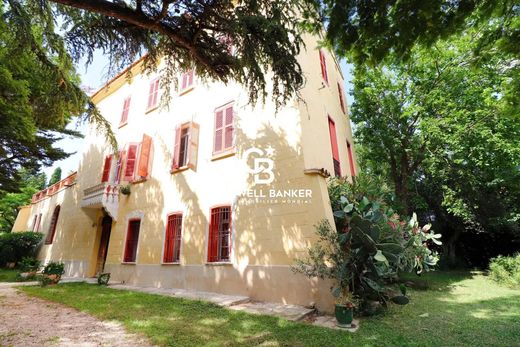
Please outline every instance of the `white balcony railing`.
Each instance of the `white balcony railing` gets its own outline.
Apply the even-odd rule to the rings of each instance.
[[[81,202],[81,207],[86,208],[104,208],[109,215],[115,220],[117,220],[118,209],[119,201],[119,186],[105,182],[88,188],[84,190],[84,194],[83,198]]]

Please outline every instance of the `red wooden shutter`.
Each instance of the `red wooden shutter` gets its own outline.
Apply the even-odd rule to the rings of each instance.
[[[159,79],[155,79],[150,83],[148,100],[147,109],[151,109],[157,106],[158,97],[159,83]]]
[[[224,120],[224,114],[223,110],[218,110],[215,114],[215,125],[214,144],[214,148],[213,152],[216,153],[221,152],[223,148],[223,136],[224,128],[223,130]]]
[[[150,156],[152,144],[152,138],[144,133],[142,140],[138,166],[138,176],[145,178],[148,176],[148,169],[150,160]]]
[[[219,216],[220,218],[219,208],[211,208],[211,213],[209,229],[208,252],[208,262],[216,262],[218,259],[218,227],[220,223]]]
[[[349,164],[351,176],[354,177],[356,176],[355,165],[354,163],[352,149],[350,144],[347,139],[347,147]]]
[[[120,124],[124,124],[127,122],[128,118],[129,111],[130,107],[131,97],[127,97],[124,101],[123,107]]]
[[[172,170],[175,170],[179,168],[180,145],[181,139],[181,125],[178,125],[175,130],[175,138],[173,156],[172,166]]]
[[[198,153],[198,146],[199,130],[199,126],[197,123],[191,122],[189,130],[189,140],[188,157],[188,161],[187,166],[193,170],[196,170],[197,161]]]
[[[225,113],[225,123],[224,144],[224,149],[230,149],[233,147],[234,133],[234,114],[233,105],[229,106],[231,107],[226,108]]]
[[[127,181],[132,181],[134,178],[135,163],[136,159],[137,151],[137,144],[130,144],[128,148],[128,150],[126,160],[126,165],[124,173],[124,180]]]
[[[340,161],[339,156],[339,152],[336,133],[335,124],[333,120],[329,117],[329,131],[331,144],[333,160],[335,175],[337,176],[341,176]]]
[[[103,169],[101,182],[108,182],[110,174],[111,164],[112,159],[112,155],[107,155],[105,158],[104,165]]]
[[[346,109],[344,100],[344,96],[343,89],[340,84],[341,83],[337,83],[338,90],[339,96],[340,105],[343,113],[346,113]]]
[[[194,71],[195,70],[191,69],[182,74],[181,89],[181,91],[186,89],[192,86],[193,85],[194,75]]]
[[[60,210],[60,206],[59,205],[55,207],[51,220],[48,233],[45,242],[45,244],[52,244],[53,242],[54,236],[56,231],[59,214]]]
[[[31,229],[34,233],[36,226],[37,218],[37,214],[35,214],[33,218],[33,220]]]
[[[38,216],[35,229],[36,232],[39,232],[41,223],[42,214],[40,213]]]
[[[320,61],[322,77],[328,85],[328,76],[327,71],[326,60],[324,52],[321,48],[319,52],[320,56]]]

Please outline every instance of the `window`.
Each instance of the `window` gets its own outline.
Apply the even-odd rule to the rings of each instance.
[[[120,125],[123,125],[127,123],[129,111],[130,107],[131,97],[126,97],[123,104],[123,108],[121,116]]]
[[[320,59],[321,71],[323,80],[328,84],[328,78],[326,61],[325,54],[323,50],[321,48],[319,51]]]
[[[141,143],[131,143],[128,145],[128,149],[126,153],[126,165],[124,171],[123,180],[129,182],[145,180],[149,175],[153,150],[152,139],[149,135],[143,134],[143,138]]]
[[[41,212],[38,216],[36,223],[35,230],[33,231],[38,232],[40,231],[40,228],[42,215]]]
[[[186,92],[187,91],[193,87],[194,77],[194,71],[195,70],[191,69],[181,74],[181,84],[180,93]]]
[[[121,179],[122,169],[124,160],[125,152],[126,151],[119,151],[118,153],[118,157],[116,167],[116,176],[114,182],[117,184],[119,184]]]
[[[180,169],[187,168],[196,169],[198,143],[199,125],[193,122],[189,122],[181,125],[176,128],[175,137],[173,161],[171,171],[176,171]]]
[[[166,230],[164,250],[163,259],[163,263],[178,263],[180,258],[181,233],[182,231],[182,216],[181,212],[176,214],[172,214],[168,216]]]
[[[333,161],[334,170],[335,176],[340,177],[341,175],[341,168],[339,156],[339,152],[338,148],[336,131],[334,122],[330,117],[328,118],[329,124],[329,130],[331,145]]]
[[[38,215],[36,213],[33,218],[33,220],[31,229],[34,233],[36,227],[37,219]]]
[[[61,206],[57,205],[54,210],[48,232],[45,242],[45,244],[52,244],[56,230],[59,215],[60,209],[60,207]]]
[[[213,154],[217,154],[233,150],[234,146],[234,112],[233,103],[231,103],[219,108],[215,110],[215,122],[214,145]]]
[[[211,216],[209,228],[208,257],[208,262],[226,262],[230,261],[231,243],[231,206],[222,206],[211,209]]]
[[[352,149],[350,144],[348,140],[347,141],[348,160],[349,161],[350,173],[352,177],[354,177],[356,176],[355,165],[354,163]]]
[[[107,155],[105,158],[103,169],[101,182],[107,182],[109,181],[112,158],[112,155]]]
[[[127,153],[125,170],[124,171],[124,181],[128,181],[129,182],[133,181],[134,177],[135,165],[136,158],[137,156],[138,144],[134,143],[130,143],[132,144],[129,144]]]
[[[139,235],[141,220],[139,219],[133,219],[129,221],[128,226],[127,235],[125,245],[124,257],[123,261],[131,263],[136,262],[136,258],[138,243]]]
[[[341,108],[343,113],[346,113],[346,109],[345,105],[343,89],[340,83],[337,83],[339,98]]]
[[[147,109],[149,111],[157,107],[158,103],[159,85],[159,79],[155,79],[150,83],[148,100]]]

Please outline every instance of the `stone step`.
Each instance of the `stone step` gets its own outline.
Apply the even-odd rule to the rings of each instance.
[[[230,309],[240,311],[244,311],[249,313],[258,314],[277,316],[293,321],[299,321],[312,314],[316,310],[307,308],[302,306],[268,302],[250,301],[251,302],[244,303],[230,307]]]

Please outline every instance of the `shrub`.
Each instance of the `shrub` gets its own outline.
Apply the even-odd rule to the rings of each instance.
[[[30,257],[25,257],[18,263],[18,267],[21,272],[37,272],[41,266],[41,262],[38,260],[34,258]]]
[[[43,274],[50,275],[56,275],[60,276],[64,274],[64,263],[60,262],[53,262],[51,261],[44,267]]]
[[[372,301],[378,301],[385,306],[389,299],[396,304],[407,304],[406,288],[393,289],[387,286],[391,282],[395,281],[401,271],[421,273],[432,269],[438,262],[437,254],[427,247],[432,244],[440,244],[440,234],[434,234],[429,224],[419,228],[415,212],[409,220],[404,220],[386,204],[386,196],[382,197],[371,182],[361,178],[352,184],[342,179],[333,179],[328,186],[334,215],[335,229],[327,221],[323,221],[317,226],[318,242],[311,247],[306,258],[297,260],[293,269],[310,277],[328,278],[336,282],[331,292],[338,300],[348,292],[352,292],[361,304],[360,310],[366,312]]]
[[[520,253],[515,254],[517,255],[507,257],[505,256],[499,256],[495,258],[491,259],[489,266],[490,273],[490,277],[495,281],[501,284],[512,287],[520,287]]]
[[[43,235],[37,232],[28,231],[26,232],[6,233],[0,234],[0,266],[5,266],[6,263],[13,262],[18,262],[25,257],[33,256],[36,248],[42,239]]]

